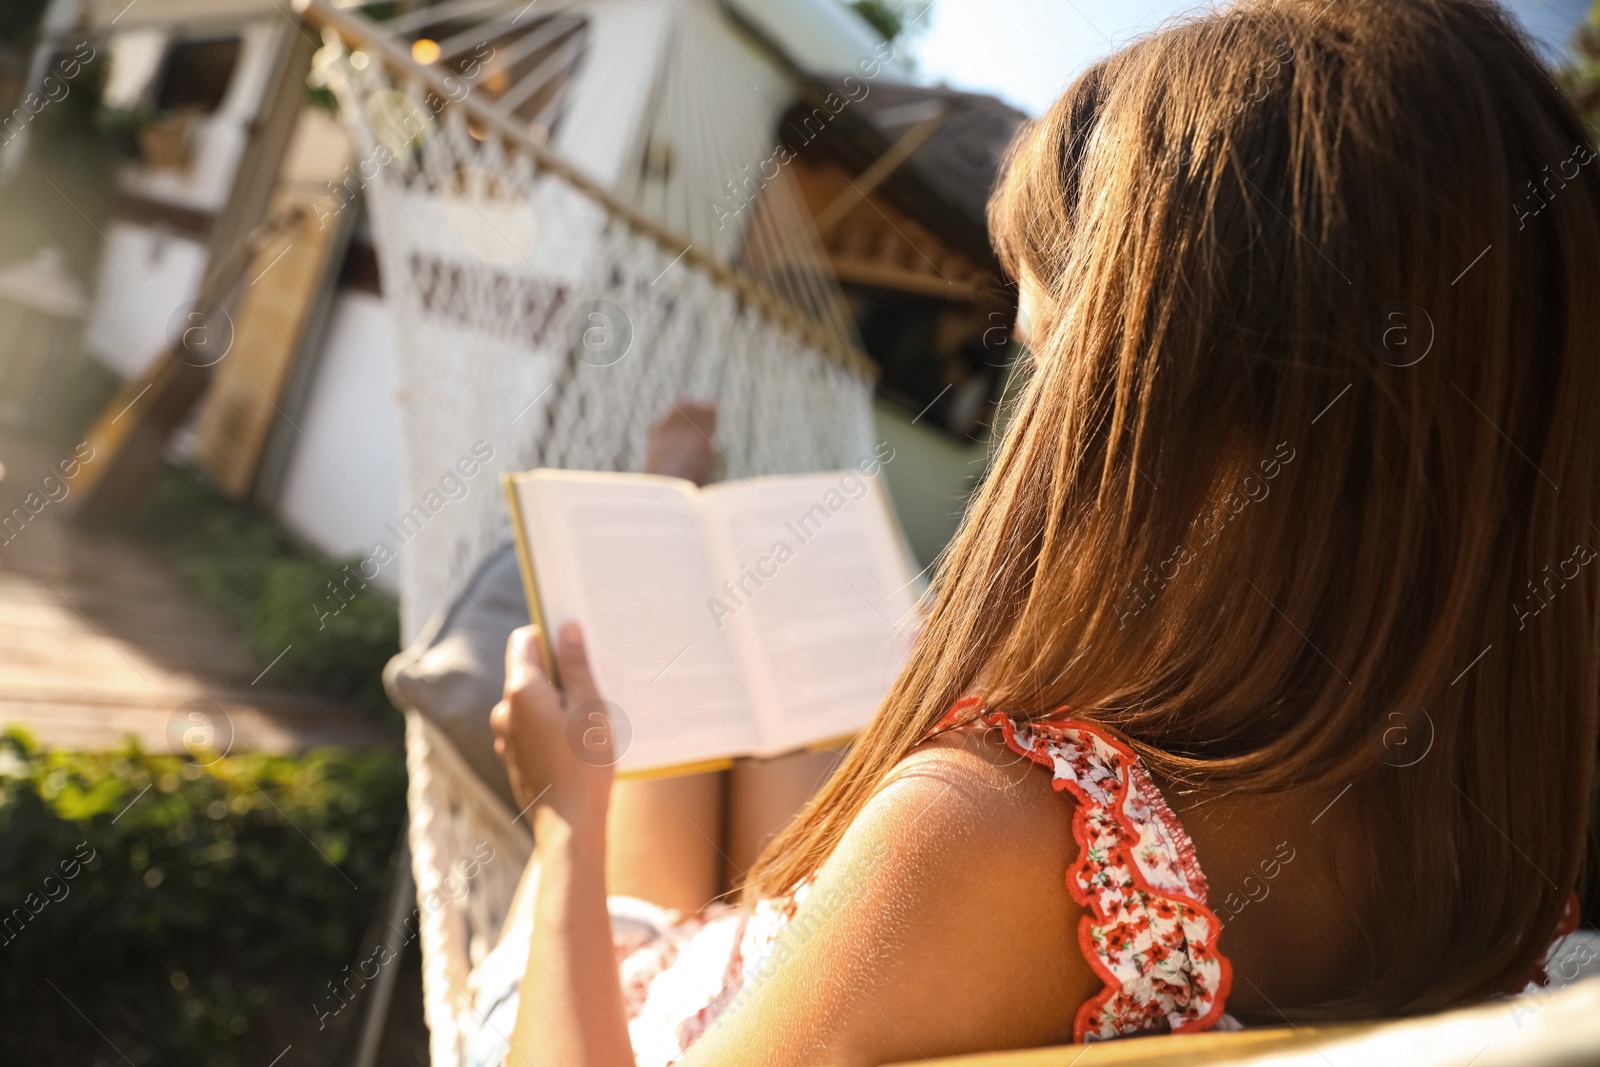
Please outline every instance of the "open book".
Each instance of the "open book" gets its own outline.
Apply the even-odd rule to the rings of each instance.
[[[729,481],[698,489],[692,482],[664,476],[544,470],[503,475],[531,611],[542,632],[553,636],[568,620],[583,623],[590,661],[602,698],[623,712],[614,734],[619,774],[674,774],[723,767],[736,755],[769,755],[839,743],[863,727],[900,669],[918,627],[916,575],[879,479],[856,471]]]

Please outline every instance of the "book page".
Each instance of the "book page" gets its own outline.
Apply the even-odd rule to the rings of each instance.
[[[759,743],[733,639],[709,618],[703,604],[713,581],[713,570],[692,483],[657,476],[543,470],[517,476],[516,483],[543,611],[553,637],[568,620],[583,623],[592,667],[602,698],[620,708],[631,726],[631,739],[617,766],[619,771],[644,770],[746,753]]]
[[[716,564],[715,598],[707,603],[707,613],[738,640],[765,753],[775,753],[854,733],[868,721],[901,668],[920,625],[915,579],[881,484],[857,470],[825,474],[728,482],[700,491]]]

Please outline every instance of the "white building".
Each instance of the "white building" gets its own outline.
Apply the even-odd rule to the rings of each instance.
[[[399,15],[390,22],[402,40],[433,33],[456,69],[481,58],[480,86],[503,100],[522,94],[516,111],[561,157],[668,226],[713,243],[726,237],[712,224],[712,199],[733,194],[682,163],[713,151],[719,116],[663,102],[674,91],[703,100],[714,88],[663,84],[674,35],[697,34],[719,54],[717,77],[737,87],[719,106],[754,111],[761,139],[731,152],[755,165],[771,154],[781,123],[806,90],[855,72],[872,56],[874,85],[916,93],[905,65],[870,25],[835,0],[544,0],[532,10],[508,0],[449,0]],[[207,268],[207,234],[229,195],[286,35],[314,32],[290,22],[284,2],[258,0],[83,0],[74,34],[91,38],[107,71],[105,106],[137,119],[136,154],[123,167],[118,215],[110,226],[85,337],[94,355],[125,378],[138,377],[179,336]],[[246,393],[237,412],[226,406],[226,360],[177,444],[237,495],[250,494],[313,545],[336,557],[363,555],[402,507],[394,352],[371,243],[357,202],[336,220],[352,224],[316,252],[302,242],[246,280],[231,326],[243,340],[288,329],[266,357],[234,350],[233,360],[275,359],[267,390],[247,381],[270,410]],[[960,435],[929,428],[953,400],[912,391],[878,405],[879,431],[900,457],[889,471],[890,487],[914,548],[926,563],[947,539],[985,455],[982,428]],[[279,188],[349,188],[350,143],[333,113],[307,106],[282,167]],[[924,115],[919,97],[878,111],[885,145]],[[995,334],[996,310],[983,319],[969,293],[960,313]],[[1019,116],[1006,111],[986,150],[996,153]],[[524,13],[542,29],[521,36],[497,34]],[[869,272],[870,292],[907,291]],[[464,53],[454,38],[474,31],[484,42]],[[684,6],[711,13],[690,26]],[[325,280],[308,288],[305,280],[320,269]],[[985,377],[979,402],[995,390]]]

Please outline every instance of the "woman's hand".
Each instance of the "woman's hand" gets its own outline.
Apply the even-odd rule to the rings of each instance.
[[[519,801],[531,809],[539,865],[532,936],[507,1063],[541,1067],[631,1067],[634,1062],[613,944],[605,881],[605,823],[617,752],[608,708],[597,692],[578,625],[568,623],[560,633],[555,655],[564,687],[557,691],[538,667],[538,630],[532,626],[516,630],[508,643],[506,695],[491,715],[498,753],[505,762]]]
[[[569,622],[560,633],[555,655],[564,689],[555,688],[538,667],[538,629],[532,626],[517,629],[508,641],[505,696],[491,714],[497,755],[505,762],[518,802],[535,809],[529,824],[536,826],[553,816],[571,830],[602,835],[616,758],[609,706],[600,698],[588,663],[580,626]]]

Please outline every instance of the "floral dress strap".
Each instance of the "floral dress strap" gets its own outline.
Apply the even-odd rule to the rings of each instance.
[[[1081,950],[1106,987],[1082,1005],[1075,1016],[1074,1040],[1084,1042],[1150,1032],[1191,1032],[1212,1028],[1222,1018],[1231,982],[1231,964],[1215,947],[1222,924],[1206,905],[1207,885],[1188,835],[1155,786],[1136,754],[1104,727],[1064,718],[1015,722],[1001,712],[987,710],[977,698],[956,703],[935,729],[998,727],[1009,749],[1052,771],[1054,789],[1067,792],[1077,801],[1072,827],[1080,852],[1066,873],[1066,885],[1074,900],[1085,909],[1078,931]]]

